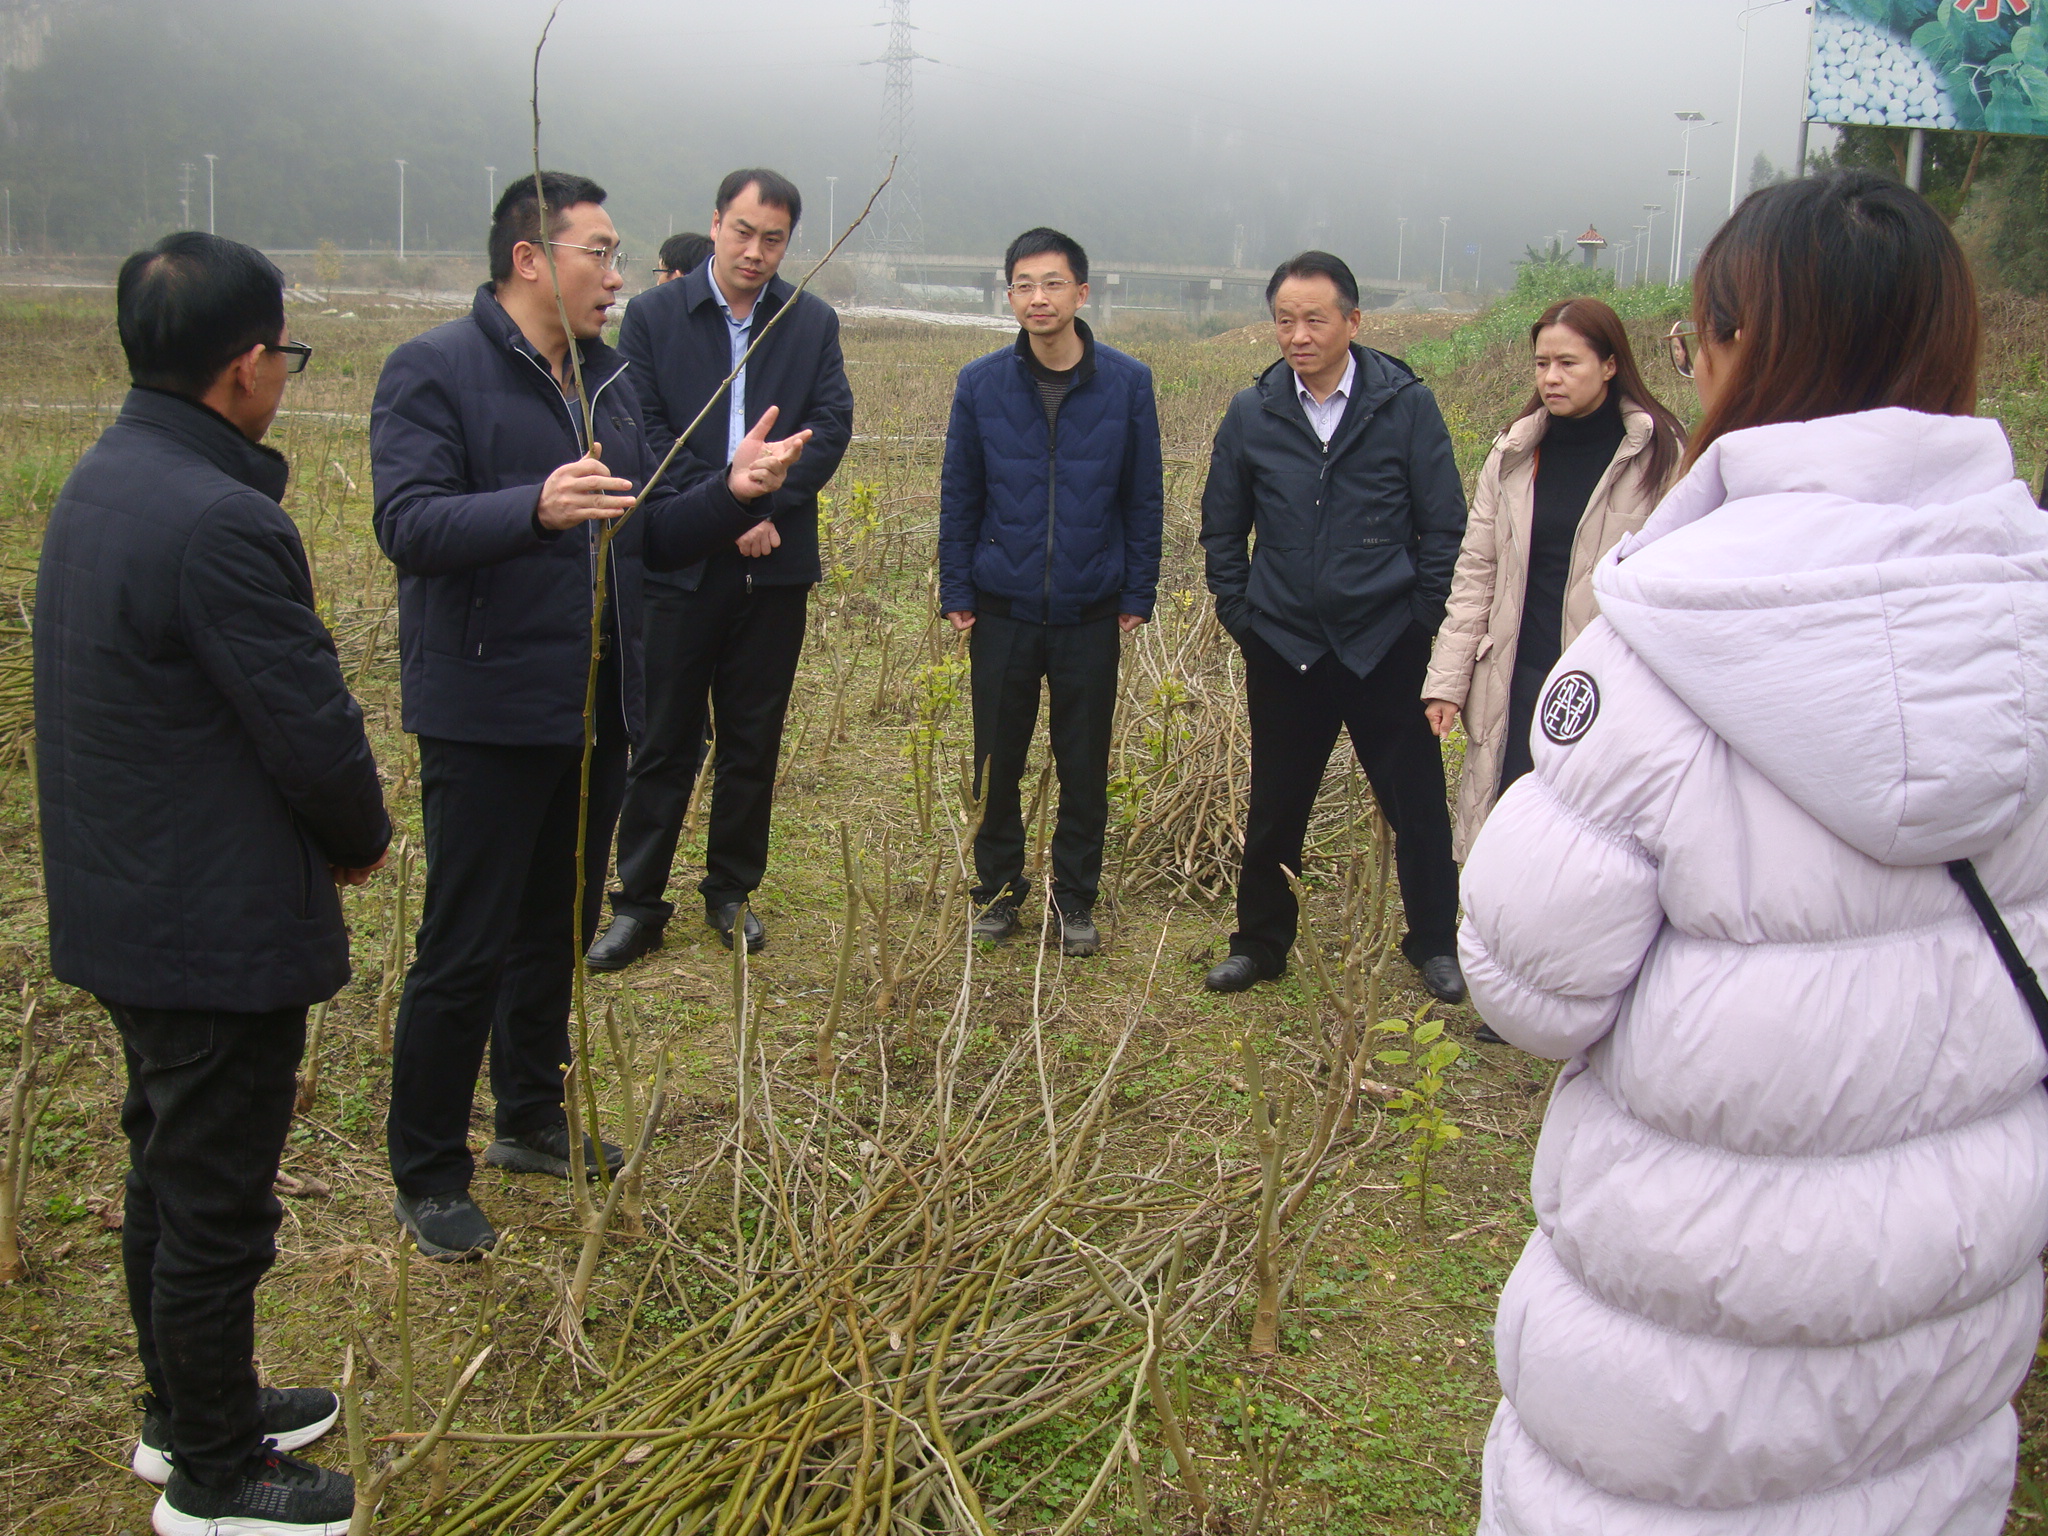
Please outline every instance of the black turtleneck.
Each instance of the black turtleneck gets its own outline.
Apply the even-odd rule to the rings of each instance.
[[[1546,675],[1559,658],[1564,598],[1569,580],[1571,556],[1578,527],[1595,488],[1626,436],[1619,392],[1610,386],[1603,404],[1584,418],[1550,417],[1537,451],[1527,582],[1516,657],[1516,671]]]

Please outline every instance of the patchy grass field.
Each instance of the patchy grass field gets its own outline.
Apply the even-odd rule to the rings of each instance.
[[[1413,1026],[1424,998],[1397,956],[1373,984],[1377,850],[1368,796],[1348,756],[1333,760],[1307,875],[1328,988],[1307,967],[1239,999],[1203,995],[1201,970],[1223,951],[1244,781],[1241,681],[1201,586],[1195,515],[1213,423],[1269,352],[1149,332],[1126,343],[1156,368],[1170,502],[1160,621],[1127,643],[1102,957],[1073,963],[1028,942],[970,958],[962,938],[960,786],[967,747],[964,653],[932,612],[937,463],[954,370],[995,340],[983,333],[867,322],[845,333],[860,433],[831,491],[827,563],[789,724],[771,870],[756,901],[771,934],[736,1010],[731,961],[693,917],[702,814],[686,837],[668,946],[620,977],[593,981],[593,1020],[612,1002],[627,1025],[628,1074],[599,1025],[592,1058],[606,1134],[620,1140],[662,1046],[674,1060],[646,1177],[642,1230],[607,1243],[579,1322],[561,1299],[584,1239],[564,1185],[480,1170],[475,1192],[508,1239],[489,1265],[405,1267],[406,1310],[380,1137],[389,1069],[378,1042],[406,951],[395,868],[347,898],[357,966],[323,1021],[316,1098],[291,1133],[280,1261],[259,1294],[261,1362],[273,1381],[334,1382],[354,1345],[370,1434],[424,1427],[457,1359],[495,1345],[456,1421],[464,1434],[623,1433],[701,1356],[754,1417],[755,1449],[717,1472],[722,1531],[828,1509],[826,1479],[775,1481],[773,1384],[802,1374],[804,1309],[718,1312],[749,1286],[816,1259],[805,1242],[862,1244],[847,1216],[874,1189],[942,1222],[867,1253],[861,1284],[816,1304],[818,1351],[871,1335],[882,1379],[947,1350],[951,1297],[988,1318],[1035,1230],[1047,1262],[1094,1264],[1101,1283],[1027,1314],[1068,1339],[964,1409],[966,1365],[876,1429],[851,1419],[835,1465],[849,1469],[883,1441],[922,1477],[895,1507],[896,1529],[973,1529],[964,1480],[995,1530],[1148,1532],[1186,1527],[1197,1482],[1236,1532],[1450,1533],[1473,1523],[1480,1447],[1496,1394],[1487,1339],[1493,1301],[1528,1229],[1527,1166],[1553,1067],[1470,1039],[1474,1016],[1451,1010],[1440,1093],[1404,1100],[1416,1063],[1345,1059],[1345,1016]],[[145,1532],[153,1493],[126,1472],[137,1380],[118,1264],[120,1055],[100,1009],[48,977],[21,680],[36,544],[57,485],[120,402],[124,384],[107,295],[0,298],[0,340],[11,363],[0,410],[0,913],[0,982],[41,991],[45,1056],[74,1055],[37,1135],[23,1233],[29,1276],[0,1295],[0,1532]],[[354,301],[354,315],[293,311],[292,332],[317,348],[272,439],[295,465],[287,507],[303,529],[321,600],[368,718],[401,834],[419,835],[415,753],[399,729],[393,577],[371,539],[365,413],[382,356],[443,312]],[[684,1476],[675,1449],[618,1439],[568,1500],[571,1447],[465,1442],[396,1485],[378,1528],[451,1531],[494,1482],[543,1490],[528,1512],[488,1516],[479,1530],[624,1529],[621,1498]],[[1985,409],[2005,416],[2031,473],[2048,447],[2043,307],[1994,298]],[[1469,477],[1524,387],[1513,352],[1497,345],[1436,380]],[[1253,1355],[1263,1184],[1292,1212],[1270,1224],[1275,1353]],[[1461,1133],[1432,1156],[1427,1221],[1404,1181],[1433,1112]],[[2029,1387],[2027,1466],[2044,1478],[2046,1397]],[[1132,1275],[1112,1265],[1174,1247],[1187,1261]],[[796,1493],[744,1526],[750,1489]],[[830,1383],[805,1400],[827,1417],[853,1399]],[[958,1477],[931,1448],[934,1424],[957,1441]],[[863,886],[849,945],[846,850]],[[780,1376],[746,1363],[751,1325]],[[1061,1201],[1058,1222],[1027,1210],[1042,1190]],[[422,876],[413,860],[403,912],[416,915]],[[408,1352],[420,1405],[400,1391]]]

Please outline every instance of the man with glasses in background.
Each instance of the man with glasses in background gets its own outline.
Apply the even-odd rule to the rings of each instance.
[[[713,242],[709,236],[698,232],[684,232],[669,236],[660,247],[652,273],[658,286],[677,280],[701,266],[713,249]]]
[[[612,892],[613,921],[587,955],[591,969],[617,971],[658,946],[674,909],[665,892],[701,756],[708,707],[715,743],[704,877],[699,886],[708,923],[728,949],[739,926],[751,951],[766,944],[766,929],[747,904],[765,875],[782,730],[805,633],[809,589],[821,578],[817,532],[818,492],[831,479],[851,438],[853,405],[831,306],[777,276],[802,211],[799,189],[772,169],[742,169],[727,175],[717,190],[710,259],[634,300],[621,327],[620,350],[630,361],[655,452],[663,452],[709,407],[678,459],[704,475],[721,469],[765,411],[812,435],[802,461],[775,496],[768,517],[697,566],[646,575],[648,729],[635,751],[618,824],[618,887]]]
[[[1041,226],[1018,236],[1005,255],[1006,290],[1020,329],[1013,345],[968,364],[958,375],[941,480],[940,599],[943,614],[969,638],[976,793],[987,798],[976,840],[975,937],[990,944],[1008,942],[1020,925],[1025,847],[1019,785],[1038,717],[1041,678],[1050,696],[1050,744],[1059,783],[1058,821],[1051,843],[1053,888],[1064,955],[1092,956],[1101,944],[1092,913],[1098,894],[1108,810],[1108,766],[1122,635],[1136,632],[1153,612],[1162,538],[1163,470],[1152,375],[1145,365],[1097,341],[1079,314],[1089,295],[1087,254],[1071,237]]]
[[[164,1489],[151,1519],[158,1533],[341,1531],[354,1506],[351,1480],[288,1455],[326,1432],[340,1408],[331,1390],[262,1388],[254,1363],[255,1288],[273,1261],[281,1210],[272,1188],[291,1121],[309,1006],[330,999],[349,978],[349,944],[336,887],[363,883],[381,862],[391,832],[363,723],[319,614],[300,533],[279,505],[289,466],[263,439],[310,348],[287,339],[281,274],[258,250],[188,231],[128,258],[117,279],[117,327],[135,389],[55,499],[41,553],[34,627],[35,725],[51,966],[58,979],[96,995],[118,1028],[128,1081],[120,1122],[131,1151],[120,1239],[128,1299],[147,1385],[133,1471]]]
[[[682,566],[748,532],[769,509],[807,434],[768,443],[769,411],[711,473],[694,464],[664,478],[609,540],[601,536],[658,468],[625,359],[598,339],[620,287],[623,255],[601,188],[583,177],[546,173],[547,229],[531,176],[506,189],[489,235],[491,280],[478,290],[470,315],[418,336],[392,352],[379,379],[370,422],[377,539],[398,570],[404,728],[418,736],[427,881],[416,952],[398,1012],[387,1135],[399,1220],[427,1257],[470,1257],[494,1245],[496,1232],[468,1194],[474,1167],[466,1138],[477,1073],[488,1040],[497,1134],[484,1159],[502,1170],[566,1176],[570,1153],[562,1093],[576,952],[595,929],[608,845],[641,712],[641,565]],[[583,910],[574,913],[592,611],[600,567],[606,579],[589,775]]]

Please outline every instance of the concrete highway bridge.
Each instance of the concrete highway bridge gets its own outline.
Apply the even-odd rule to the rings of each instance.
[[[1219,310],[1228,312],[1261,308],[1271,270],[1139,262],[1091,261],[1091,313],[1097,324],[1107,321],[1116,309],[1176,310],[1198,317]],[[991,314],[1008,314],[1002,257],[865,252],[841,256],[838,260],[900,285],[940,285],[980,289]],[[1430,291],[1428,282],[1359,276],[1363,302],[1368,308],[1389,304],[1405,294]]]

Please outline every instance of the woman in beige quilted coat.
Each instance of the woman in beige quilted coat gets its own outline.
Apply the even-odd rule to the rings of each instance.
[[[1530,767],[1529,731],[1535,702],[1552,665],[1597,612],[1590,581],[1595,563],[1624,536],[1640,528],[1678,476],[1685,438],[1678,420],[1643,384],[1622,321],[1606,303],[1582,296],[1553,304],[1531,328],[1536,387],[1522,414],[1499,437],[1479,477],[1447,609],[1423,688],[1430,723],[1442,738],[1463,713],[1468,743],[1458,797],[1454,852],[1461,863],[1499,794]]]

